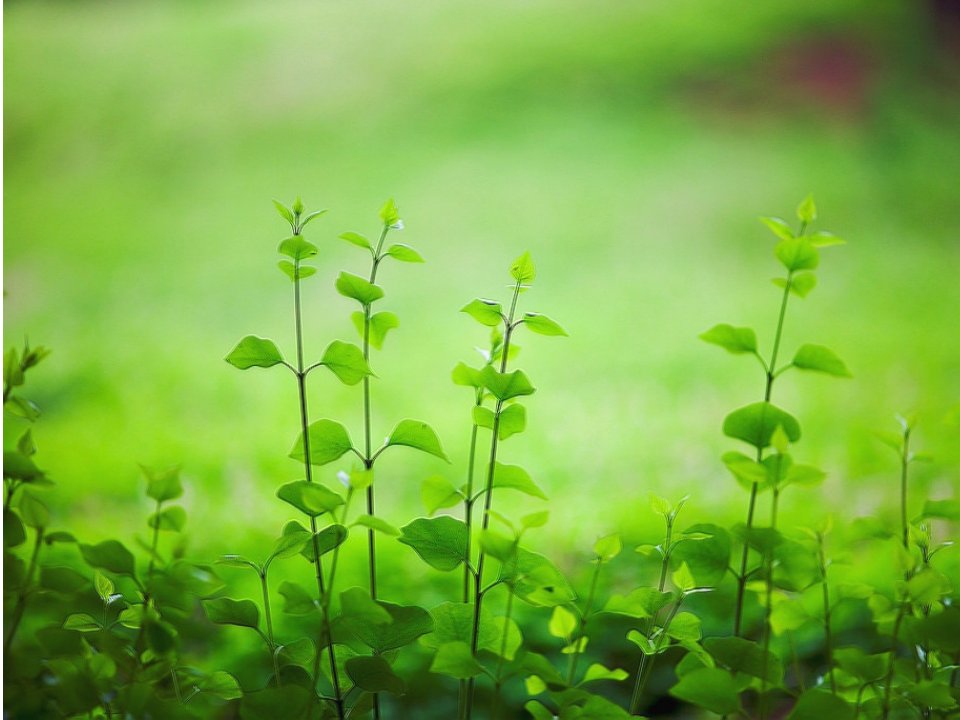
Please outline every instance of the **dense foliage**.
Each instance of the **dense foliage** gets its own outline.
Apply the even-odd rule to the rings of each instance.
[[[619,535],[604,535],[592,546],[588,586],[576,589],[549,557],[527,548],[527,537],[548,522],[547,509],[511,518],[511,493],[548,500],[532,474],[510,454],[508,440],[526,429],[525,399],[536,391],[528,374],[514,365],[521,333],[563,338],[563,326],[526,304],[537,273],[528,252],[511,263],[507,301],[477,298],[462,310],[486,329],[479,365],[457,364],[451,379],[470,393],[469,453],[464,463],[453,463],[463,483],[432,474],[421,482],[425,515],[397,529],[378,514],[375,492],[383,463],[401,464],[406,447],[451,464],[433,427],[417,419],[401,419],[378,445],[371,412],[372,354],[400,324],[396,314],[378,308],[386,295],[377,274],[384,264],[424,262],[415,248],[386,240],[404,228],[393,200],[382,207],[376,241],[354,231],[339,236],[370,256],[366,274],[339,273],[335,290],[359,304],[352,316],[361,345],[334,339],[315,362],[305,356],[301,285],[317,272],[308,262],[321,251],[303,233],[324,211],[306,212],[302,202],[275,206],[292,233],[279,244],[279,270],[291,282],[296,347],[287,357],[273,341],[253,335],[242,338],[225,360],[238,369],[272,368],[289,373],[297,395],[299,431],[288,454],[302,475],[275,490],[294,515],[259,556],[187,557],[177,538],[187,523],[178,468],[142,470],[154,511],[145,520],[150,539],[135,554],[118,539],[90,545],[53,525],[44,495],[55,491],[29,429],[40,411],[23,393],[27,374],[49,354],[42,348],[11,348],[4,357],[4,410],[28,425],[15,447],[4,451],[4,715],[15,718],[108,717],[376,718],[394,715],[385,699],[428,677],[430,713],[440,717],[627,718],[665,700],[649,689],[655,668],[669,662],[675,675],[668,696],[693,713],[768,718],[932,718],[957,716],[960,620],[953,583],[938,566],[943,530],[960,519],[959,501],[910,497],[910,466],[924,458],[912,448],[915,418],[900,418],[900,432],[879,434],[899,459],[900,524],[892,530],[869,518],[846,519],[856,546],[835,548],[830,539],[840,514],[825,511],[817,528],[787,527],[777,512],[783,491],[818,484],[825,473],[794,458],[802,423],[772,400],[781,377],[798,370],[842,378],[851,375],[838,354],[820,344],[801,344],[786,363],[781,341],[791,299],[805,299],[815,288],[821,248],[844,243],[832,233],[809,230],[818,213],[811,197],[797,207],[798,229],[780,218],[762,218],[775,237],[774,254],[785,273],[773,282],[781,291],[769,356],[762,353],[754,329],[721,323],[702,334],[702,340],[758,362],[764,380],[756,400],[727,414],[722,432],[742,449],[726,452],[720,460],[748,496],[745,523],[681,525],[680,514],[688,498],[651,497],[651,508],[663,521],[663,542],[635,548],[654,576],[633,575],[629,590],[600,596],[601,577],[623,550]],[[379,595],[377,544],[395,538],[438,573],[456,573],[458,592],[433,607],[397,604]],[[322,367],[359,392],[363,421],[356,441],[345,424],[331,418],[311,419],[309,379]],[[239,627],[263,644],[258,681],[240,683],[236,667],[210,667],[216,624]],[[855,551],[885,558],[890,575],[871,584],[847,582],[838,559]],[[366,543],[367,585],[343,588],[336,577],[342,548],[347,541]],[[844,622],[861,630],[858,644],[839,642],[837,615],[851,605]],[[275,561],[298,566],[302,581],[270,581]],[[340,463],[339,486],[328,487],[315,476],[315,468]],[[244,575],[257,580],[255,598],[239,597]],[[619,644],[622,668],[595,651]],[[616,630],[626,633],[622,641],[590,639]],[[798,652],[800,638],[815,638],[813,652]],[[275,623],[276,600],[289,622]]]

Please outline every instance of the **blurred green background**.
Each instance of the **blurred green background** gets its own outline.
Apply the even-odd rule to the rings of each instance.
[[[344,230],[375,233],[383,200],[396,197],[407,227],[399,239],[420,249],[428,264],[384,266],[382,308],[398,313],[402,324],[374,359],[374,434],[383,436],[404,416],[435,426],[454,462],[449,467],[401,450],[384,459],[376,485],[382,514],[398,526],[420,512],[419,483],[430,472],[463,479],[471,393],[450,383],[450,369],[486,342],[485,330],[457,310],[475,296],[505,297],[509,262],[530,249],[539,275],[522,308],[547,313],[568,328],[569,339],[523,337],[519,363],[539,389],[527,405],[529,430],[504,444],[502,460],[525,466],[551,497],[552,523],[534,540],[566,568],[577,565],[596,536],[620,529],[630,543],[660,532],[646,494],[692,495],[687,520],[737,521],[747,503],[717,457],[735,445],[719,432],[725,412],[762,397],[762,375],[756,364],[702,343],[696,335],[717,322],[753,325],[768,349],[780,294],[768,281],[780,272],[759,215],[791,216],[797,202],[812,191],[821,211],[818,226],[846,237],[849,245],[825,250],[818,288],[805,300],[791,302],[784,340],[788,355],[801,341],[827,344],[844,358],[856,377],[848,382],[799,373],[783,376],[773,399],[796,414],[806,430],[795,456],[829,471],[824,487],[787,493],[783,517],[812,524],[828,511],[893,518],[897,460],[870,433],[895,427],[894,413],[920,410],[918,445],[936,458],[916,472],[916,495],[952,496],[960,485],[958,427],[948,421],[960,398],[960,182],[960,76],[950,8],[907,0],[734,3],[706,0],[627,2],[281,2],[5,2],[4,339],[7,348],[29,337],[55,353],[30,375],[30,392],[45,412],[35,427],[40,463],[59,484],[55,517],[87,541],[142,534],[148,509],[137,464],[182,464],[188,485],[191,554],[210,559],[223,552],[251,552],[293,515],[272,493],[299,472],[286,455],[297,432],[295,384],[285,371],[234,371],[222,358],[245,333],[270,337],[292,353],[292,286],[274,267],[284,227],[269,201],[302,195],[309,208],[331,208],[306,234],[323,249],[306,293],[307,353],[316,358],[331,338],[355,340],[350,303],[332,288],[337,271],[365,272],[366,256],[335,237]],[[339,419],[360,438],[361,392],[318,373],[310,391],[313,416]],[[392,594],[438,574],[411,561],[383,581]],[[362,543],[352,540],[355,562],[344,565],[362,582]],[[409,549],[384,540],[387,557],[413,559]],[[436,584],[422,603],[441,600],[447,586]],[[516,515],[538,503],[519,498],[509,506]],[[5,442],[21,427],[8,417]],[[320,474],[332,483],[336,464]]]

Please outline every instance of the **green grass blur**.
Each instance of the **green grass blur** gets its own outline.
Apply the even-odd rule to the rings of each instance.
[[[316,357],[331,338],[354,340],[349,303],[332,289],[337,270],[363,270],[366,256],[335,238],[342,231],[376,232],[376,212],[387,197],[397,197],[407,227],[401,239],[420,249],[428,264],[384,268],[385,308],[397,312],[402,324],[375,358],[375,434],[384,436],[401,417],[421,418],[436,427],[454,462],[449,468],[400,450],[384,460],[377,482],[380,509],[396,525],[420,513],[419,482],[429,472],[463,478],[471,395],[448,380],[451,368],[485,342],[485,331],[457,310],[474,296],[504,296],[509,261],[529,248],[540,274],[523,307],[548,313],[567,327],[570,339],[525,337],[519,361],[539,389],[528,405],[529,431],[505,444],[502,460],[526,466],[551,497],[552,521],[537,541],[568,567],[596,536],[620,529],[630,543],[660,531],[645,502],[649,490],[675,498],[690,493],[687,520],[739,520],[747,503],[717,457],[736,445],[719,432],[725,412],[762,397],[760,368],[700,342],[696,335],[717,322],[754,325],[769,348],[778,300],[771,237],[755,216],[791,214],[809,191],[818,199],[822,226],[847,238],[849,245],[825,250],[818,289],[789,308],[784,352],[805,341],[830,345],[849,363],[854,380],[787,374],[774,399],[797,415],[806,431],[795,455],[829,471],[823,488],[788,492],[782,510],[793,522],[816,522],[826,511],[894,517],[897,460],[870,433],[894,427],[895,412],[920,410],[918,444],[936,458],[916,473],[916,495],[952,496],[960,483],[958,427],[945,421],[960,399],[960,225],[957,67],[924,4],[835,0],[733,4],[711,0],[662,2],[307,3],[278,2],[5,2],[4,346],[29,338],[55,352],[30,378],[30,392],[45,412],[35,429],[42,465],[59,484],[54,514],[86,541],[143,534],[147,506],[136,464],[182,464],[188,485],[191,555],[256,551],[292,514],[272,493],[299,472],[286,455],[297,431],[295,386],[282,370],[237,372],[222,358],[245,333],[269,336],[292,352],[291,286],[274,267],[284,228],[269,201],[302,195],[308,206],[332,209],[307,234],[324,249],[306,295],[308,352]],[[319,374],[312,390],[313,416],[343,420],[359,437],[361,394]],[[395,588],[438,575],[413,561],[404,574],[383,580]],[[343,583],[363,582],[358,542]],[[388,558],[411,560],[408,548],[382,541]],[[437,602],[457,581],[429,586]],[[4,425],[7,443],[20,426],[13,419]]]

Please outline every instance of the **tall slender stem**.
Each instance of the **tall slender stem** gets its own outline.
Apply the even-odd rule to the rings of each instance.
[[[313,482],[309,432],[309,416],[306,391],[306,374],[304,369],[300,279],[300,262],[298,258],[295,262],[294,283],[295,327],[297,362],[296,372],[301,425],[301,433],[303,438],[305,479],[309,483]],[[319,601],[324,608],[322,620],[334,694],[334,700],[339,720],[345,720],[346,716],[339,680],[329,614],[325,601],[327,596],[320,559],[316,518],[310,516],[311,537]],[[317,693],[316,686],[319,679],[319,663],[313,680],[313,691],[311,695],[311,708]]]
[[[647,666],[652,660],[648,659],[646,652],[642,652],[630,704],[630,714],[635,715],[639,713],[639,706],[646,683],[647,671]],[[669,514],[666,518],[666,530],[658,586],[658,591],[662,593],[664,589],[671,551],[673,522],[673,517]],[[659,610],[655,615],[646,622],[643,634],[648,640],[655,625]]]
[[[468,459],[468,467],[464,506],[465,522],[467,530],[463,582],[463,603],[469,603],[470,595],[470,584],[472,549],[472,527],[473,485],[475,466],[475,458],[479,426],[473,422],[471,432]],[[480,407],[482,403],[482,391],[478,390],[475,407]]]
[[[902,543],[905,550],[909,550],[909,529],[907,503],[908,471],[910,459],[909,451],[910,435],[910,427],[905,427],[903,434],[901,461],[900,506],[901,512]]]
[[[263,601],[264,613],[267,630],[268,649],[269,649],[274,670],[276,687],[281,687],[281,684],[274,632],[269,596],[266,571],[259,572]]]
[[[507,584],[508,596],[504,619],[504,625],[501,640],[500,648],[495,675],[495,689],[492,703],[491,714],[491,719],[496,720],[499,715],[499,706],[501,699],[501,690],[503,683],[502,672],[505,653],[508,639],[509,625],[512,614],[514,595],[514,589],[512,584]]]
[[[827,576],[827,569],[824,548],[824,539],[822,534],[818,533],[818,560],[820,567],[822,586],[825,642],[831,689],[832,693],[836,696],[837,692],[833,662],[833,643],[831,621],[831,609]]]
[[[4,643],[4,657],[8,653],[23,617],[26,607],[27,598],[37,565],[44,534],[44,528],[37,528],[35,541],[24,582],[18,594],[17,601],[11,619],[7,636]]]
[[[891,653],[886,674],[881,716],[882,720],[886,720],[889,716],[892,685],[894,675],[898,641],[901,624],[907,608],[907,602],[903,601],[900,605],[895,621],[892,633],[892,644]]]
[[[494,477],[498,447],[500,418],[504,403],[503,399],[497,401],[494,413],[491,445],[486,478],[482,530],[486,531],[489,525],[492,502]],[[474,586],[474,607],[471,642],[471,650],[475,656],[478,652],[481,607],[483,596],[481,591],[483,573],[486,555],[481,548],[479,553]],[[514,317],[521,286],[519,279],[515,285],[509,313],[505,320],[504,342],[501,355],[500,372],[505,374],[509,355],[511,337],[514,329]],[[464,719],[469,720],[472,714],[475,679],[469,678],[467,690],[467,701],[464,706]]]
[[[770,402],[774,381],[776,377],[776,362],[779,351],[792,281],[793,271],[788,271],[780,306],[770,362],[766,364],[764,402]],[[734,636],[740,636],[742,625],[743,605],[748,574],[747,569],[750,551],[749,543],[744,542],[742,551],[739,570],[737,577],[737,590],[734,621]],[[759,488],[758,483],[754,482],[751,487],[751,492],[746,526],[748,534],[752,528],[756,501]],[[763,449],[757,449],[757,463],[761,462],[763,458]],[[801,230],[801,235],[805,226]]]
[[[567,686],[573,686],[579,659],[582,653],[581,646],[581,639],[584,635],[592,608],[594,598],[602,562],[599,556],[596,561],[596,566],[593,575],[584,611],[580,618],[577,638],[574,640],[574,650],[571,655],[567,681]]]
[[[771,632],[771,623],[773,584],[773,552],[771,548],[765,552],[766,575],[765,601],[764,610],[764,624],[762,629],[763,645],[760,709],[760,719],[765,720],[767,713],[767,700],[766,696],[768,663]],[[779,489],[774,486],[773,493],[771,524],[771,529],[776,532],[779,495]],[[780,471],[779,463],[782,463],[782,456],[777,454],[776,458],[778,465],[777,474],[779,477]]]
[[[642,696],[654,667],[657,655],[660,653],[663,643],[668,636],[668,630],[679,610],[683,600],[682,594],[673,605],[666,619],[649,661],[645,665],[641,674],[638,678],[631,704],[631,714],[635,715],[638,714],[638,709],[634,708],[634,703],[639,704],[639,701]]]

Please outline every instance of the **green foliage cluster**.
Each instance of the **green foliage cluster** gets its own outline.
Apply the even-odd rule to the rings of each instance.
[[[451,380],[470,391],[469,450],[459,482],[434,473],[420,484],[426,514],[397,529],[376,512],[376,478],[394,471],[395,447],[410,448],[450,464],[436,431],[420,419],[400,419],[379,446],[372,441],[372,354],[401,323],[393,312],[373,308],[386,297],[377,275],[383,262],[423,263],[418,250],[386,239],[405,227],[394,201],[380,210],[377,241],[351,231],[339,237],[370,255],[369,272],[338,274],[334,289],[359,305],[351,317],[361,344],[332,340],[316,362],[305,358],[301,283],[317,273],[309,261],[321,251],[303,233],[324,211],[307,212],[301,200],[275,206],[291,232],[279,245],[279,269],[292,283],[295,348],[287,357],[272,340],[250,335],[240,340],[225,360],[238,369],[284,367],[297,392],[299,432],[288,454],[299,472],[275,494],[295,514],[257,558],[226,554],[212,565],[187,559],[181,534],[187,521],[178,469],[143,468],[146,495],[154,503],[137,556],[117,539],[90,545],[54,528],[45,501],[54,484],[36,464],[37,451],[29,426],[4,457],[4,716],[19,718],[349,718],[390,716],[384,695],[403,696],[415,672],[429,675],[444,716],[613,720],[637,716],[658,699],[649,684],[658,663],[674,668],[668,697],[716,715],[758,718],[947,718],[959,712],[960,620],[953,583],[938,566],[937,555],[951,544],[936,540],[934,523],[960,521],[958,500],[925,500],[920,513],[909,512],[909,468],[924,457],[910,448],[916,420],[902,417],[900,433],[880,433],[900,463],[900,527],[894,532],[868,517],[849,524],[859,539],[853,551],[886,554],[892,575],[869,585],[846,582],[831,548],[831,514],[816,528],[784,528],[777,515],[782,492],[820,483],[825,472],[793,459],[802,424],[772,399],[778,379],[793,369],[844,378],[851,374],[837,354],[820,344],[801,344],[787,363],[778,362],[789,300],[806,298],[815,287],[821,249],[844,242],[828,232],[808,232],[818,213],[811,197],[797,208],[798,229],[780,218],[762,218],[775,236],[774,254],[785,272],[773,282],[782,292],[769,355],[762,354],[755,330],[721,323],[702,334],[704,341],[757,360],[763,374],[763,399],[731,411],[722,423],[723,434],[747,447],[723,454],[722,463],[749,496],[745,523],[678,523],[685,502],[651,496],[651,509],[663,522],[663,542],[638,546],[636,567],[655,569],[649,579],[631,569],[627,585],[605,595],[612,564],[625,558],[620,535],[604,535],[589,549],[590,583],[581,595],[552,560],[530,548],[528,538],[549,521],[546,509],[511,518],[510,493],[548,500],[533,474],[504,455],[507,440],[527,429],[526,400],[536,392],[529,375],[516,366],[519,333],[563,338],[565,329],[545,314],[525,308],[537,271],[528,252],[511,263],[507,301],[475,298],[461,309],[488,333],[478,365],[457,364]],[[456,573],[459,593],[432,607],[393,603],[378,593],[377,540],[398,542],[438,573]],[[356,442],[343,422],[310,416],[312,371],[323,367],[345,386],[358,386],[364,421]],[[242,628],[261,646],[262,672],[256,682],[239,682],[236,668],[205,667],[218,625]],[[27,346],[4,355],[4,408],[29,425],[39,418],[39,408],[22,394],[27,374],[48,352]],[[340,587],[337,574],[343,547],[352,536],[366,542],[366,587]],[[871,643],[839,644],[835,616],[840,606],[854,606],[871,620]],[[593,650],[615,629],[626,634],[613,663]],[[823,652],[801,663],[795,638],[815,634]],[[270,579],[275,561],[299,566],[303,581]],[[318,479],[315,468],[347,461],[331,488]],[[243,574],[256,578],[256,598],[238,596]],[[706,632],[707,617],[722,617],[726,630]],[[276,623],[273,605],[280,597],[287,622]],[[761,521],[761,507],[768,499],[769,521]]]

